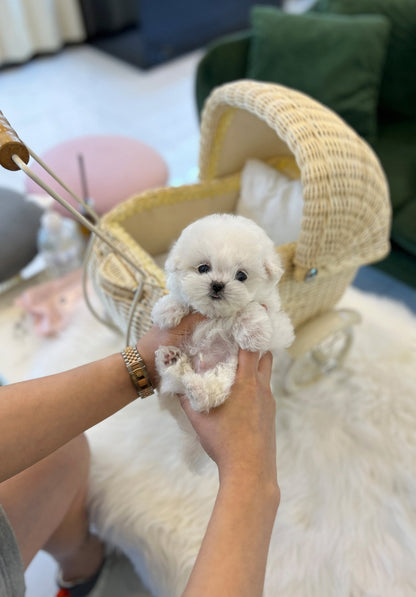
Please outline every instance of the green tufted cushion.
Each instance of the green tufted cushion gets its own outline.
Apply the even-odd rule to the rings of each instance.
[[[311,96],[332,109],[342,117],[363,137],[373,141],[376,134],[377,108],[379,88],[390,27],[387,19],[380,16],[347,17],[338,15],[310,13],[298,15],[285,13],[273,7],[257,6],[252,9],[251,18],[253,32],[250,50],[247,77],[258,80],[271,81],[297,89]]]
[[[319,0],[314,10],[347,15],[376,14],[385,16],[391,22],[391,34],[388,46],[385,67],[381,85],[380,106],[384,111],[397,113],[408,116],[416,116],[416,0]]]

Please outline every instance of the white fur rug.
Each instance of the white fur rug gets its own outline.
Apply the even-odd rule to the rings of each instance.
[[[278,468],[282,497],[271,542],[264,595],[268,597],[414,597],[416,593],[416,318],[399,304],[349,288],[341,305],[359,310],[364,322],[356,328],[354,344],[343,369],[332,374],[316,385],[289,397],[279,389],[279,364],[276,369]],[[156,400],[151,398],[134,404],[89,431],[93,454],[91,497],[93,518],[100,534],[127,552],[150,589],[158,597],[173,597],[181,594],[201,543],[217,490],[216,472],[213,466],[202,476],[192,475],[180,460],[180,431],[167,413],[159,411]]]

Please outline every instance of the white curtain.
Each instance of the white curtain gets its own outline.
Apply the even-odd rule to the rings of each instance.
[[[85,33],[82,16],[79,6],[78,0],[0,0],[0,64],[22,62],[27,60],[36,53],[56,51],[68,42],[78,42],[85,39]]]

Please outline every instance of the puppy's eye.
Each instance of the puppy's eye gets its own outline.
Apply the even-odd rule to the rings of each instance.
[[[202,274],[207,273],[211,270],[211,267],[207,264],[202,264],[198,266],[198,272]]]
[[[235,278],[235,279],[241,282],[244,282],[247,278],[248,277],[245,271],[240,270],[236,273]]]

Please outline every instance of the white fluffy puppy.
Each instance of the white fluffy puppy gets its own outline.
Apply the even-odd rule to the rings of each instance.
[[[169,254],[165,266],[170,294],[160,299],[155,305],[152,312],[153,321],[161,328],[175,327],[186,314],[196,310],[207,317],[197,325],[189,341],[179,349],[175,347],[160,347],[156,354],[156,365],[161,378],[159,393],[162,405],[170,409],[178,420],[184,417],[176,393],[186,394],[194,410],[204,412],[225,402],[235,377],[239,347],[252,351],[266,351],[289,346],[293,340],[293,328],[288,317],[281,309],[279,294],[276,285],[283,273],[279,257],[271,240],[259,226],[247,218],[226,214],[215,214],[200,219],[185,228]]]

